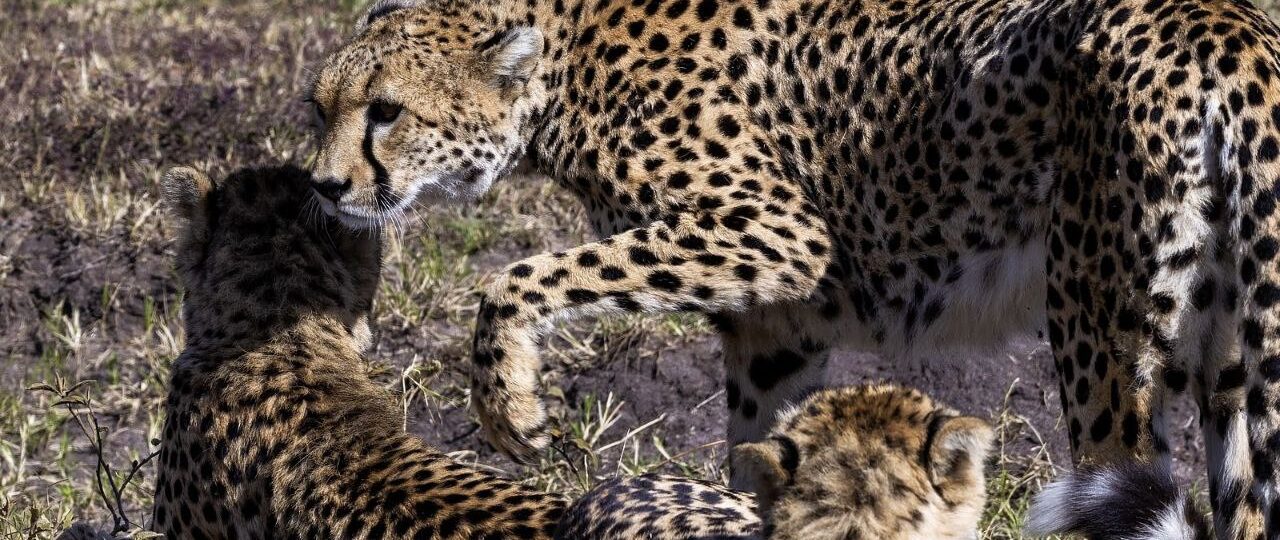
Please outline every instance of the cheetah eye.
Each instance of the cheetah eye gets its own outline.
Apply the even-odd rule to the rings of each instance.
[[[312,103],[316,121],[317,119],[319,127],[323,127],[327,120],[322,106],[317,102],[312,102]]]
[[[323,108],[319,102],[312,98],[308,97],[303,99],[303,103],[311,107],[312,111],[315,116],[311,119],[319,124],[318,125],[322,127],[327,120],[325,116]]]
[[[368,114],[370,121],[376,124],[388,124],[395,121],[402,111],[401,105],[383,101],[376,101],[369,105]]]

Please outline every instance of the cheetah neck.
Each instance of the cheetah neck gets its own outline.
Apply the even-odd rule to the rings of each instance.
[[[236,361],[256,365],[273,358],[288,359],[287,365],[297,368],[312,370],[324,364],[341,365],[348,369],[361,358],[363,346],[361,336],[367,332],[362,322],[348,323],[345,317],[317,312],[300,312],[284,310],[272,313],[264,313],[247,320],[235,316],[222,318],[207,316],[189,319],[186,331],[189,338],[182,358],[195,360],[201,364],[215,364],[230,368]]]
[[[378,286],[377,268],[346,268],[329,260],[333,253],[306,242],[294,242],[284,249],[278,239],[246,237],[239,244],[249,250],[277,249],[280,254],[268,262],[260,264],[227,265],[209,270],[206,281],[189,290],[184,305],[187,356],[196,356],[207,361],[228,361],[258,354],[279,355],[282,350],[290,350],[311,363],[340,359],[347,363],[359,358],[369,336],[366,315],[371,308],[372,292]],[[311,351],[325,351],[321,354],[303,354]]]

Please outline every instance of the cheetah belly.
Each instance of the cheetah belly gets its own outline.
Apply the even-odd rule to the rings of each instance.
[[[1014,335],[1041,332],[1046,324],[1045,299],[1046,280],[1045,271],[1046,252],[1044,243],[1038,239],[1002,250],[965,255],[956,263],[965,270],[960,279],[949,285],[938,286],[931,293],[944,300],[945,309],[936,321],[922,329],[914,343],[903,342],[904,352],[927,352],[931,349],[984,348],[1001,345]]]
[[[917,286],[923,288],[922,301],[915,303],[916,308],[882,309],[880,315],[864,324],[850,313],[841,320],[838,340],[850,347],[878,352],[888,357],[915,359],[943,352],[966,351],[986,352],[1003,345],[1013,337],[1042,333],[1046,323],[1046,247],[1038,238],[998,250],[961,254],[953,266],[961,276],[953,282],[908,282],[905,293],[910,295]],[[932,319],[924,315],[931,305],[941,306],[939,314]]]

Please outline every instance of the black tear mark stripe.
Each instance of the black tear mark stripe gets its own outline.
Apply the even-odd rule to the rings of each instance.
[[[373,151],[373,123],[366,120],[365,132],[362,142],[362,155],[374,170],[374,181],[377,192],[375,196],[375,202],[380,203],[385,199],[389,206],[393,207],[399,202],[396,195],[389,190],[389,178],[387,170],[378,160]]]

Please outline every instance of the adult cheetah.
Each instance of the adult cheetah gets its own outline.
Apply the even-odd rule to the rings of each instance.
[[[310,95],[325,124],[314,184],[328,212],[357,227],[396,219],[420,202],[471,200],[523,159],[579,194],[603,240],[513,263],[486,291],[475,334],[472,400],[491,442],[519,456],[546,444],[546,417],[538,393],[538,337],[554,319],[621,312],[697,311],[711,315],[724,340],[730,442],[760,440],[781,406],[819,383],[832,346],[869,347],[900,358],[945,345],[995,343],[1013,332],[1046,327],[1059,372],[1066,426],[1076,458],[1103,463],[1138,457],[1169,463],[1164,408],[1170,394],[1191,391],[1201,407],[1216,525],[1223,537],[1254,537],[1270,514],[1269,537],[1280,537],[1280,277],[1276,180],[1280,178],[1280,58],[1276,26],[1251,4],[1226,0],[436,0],[385,2],[372,8],[350,41],[328,59]]]
[[[974,539],[986,497],[983,466],[993,444],[994,432],[986,421],[961,415],[914,389],[877,384],[820,391],[785,412],[764,442],[744,443],[731,450],[735,476],[759,495],[759,513],[750,494],[709,483],[663,476],[610,480],[599,485],[569,507],[555,535],[562,540],[749,540],[936,539]]]
[[[366,376],[360,353],[370,341],[366,318],[379,277],[381,236],[371,231],[352,231],[315,211],[307,173],[295,168],[242,170],[216,185],[192,169],[171,170],[162,180],[164,198],[181,223],[176,267],[187,292],[183,305],[187,346],[172,368],[161,447],[152,529],[171,538],[390,538],[445,539],[508,538],[549,539],[565,504],[564,500],[456,462],[403,431],[399,409],[388,393]]]

